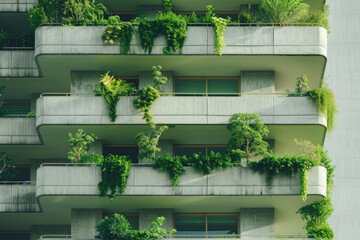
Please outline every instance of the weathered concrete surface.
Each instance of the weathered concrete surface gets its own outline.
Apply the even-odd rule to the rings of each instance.
[[[326,57],[327,47],[327,31],[323,28],[317,27],[240,27],[228,26],[225,33],[224,39],[226,46],[224,49],[224,55],[246,55],[250,54],[273,55],[320,55]],[[37,28],[36,33],[35,56],[46,54],[120,54],[120,46],[118,42],[112,45],[104,43],[101,37],[105,27],[45,27]],[[215,50],[215,35],[213,27],[199,26],[189,26],[186,40],[183,48],[177,54],[206,55],[210,54],[212,55],[217,54]],[[163,54],[163,49],[166,45],[166,40],[164,36],[155,39],[152,55]],[[147,54],[137,43],[136,33],[133,37],[129,54]]]
[[[173,228],[173,209],[159,208],[156,209],[152,208],[150,209],[140,209],[139,214],[139,229],[142,230],[149,230],[151,226],[151,222],[155,221],[158,217],[165,217],[165,223],[161,226],[167,230],[172,230]]]
[[[38,0],[1,0],[0,3],[0,12],[28,12],[29,9],[33,7],[34,4],[38,2]]]
[[[248,168],[241,168],[237,167],[230,169],[218,171],[206,176],[202,176],[189,167],[186,167],[186,173],[181,176],[179,185],[174,189],[172,188],[168,174],[152,168],[148,166],[134,166],[131,170],[124,195],[131,196],[219,196],[236,195],[240,196],[293,195],[300,195],[300,179],[299,174],[293,177],[283,176],[280,175],[275,177],[270,185],[267,183],[265,174],[255,172]],[[95,166],[87,167],[55,167],[45,166],[37,169],[36,195],[39,197],[51,195],[56,196],[81,195],[99,195],[98,184],[101,179],[100,168]],[[322,167],[315,167],[309,170],[309,195],[319,195],[326,196],[326,169]]]
[[[316,107],[312,101],[305,97],[292,97],[258,96],[260,95],[248,96],[245,95],[240,97],[183,97],[163,96],[154,103],[151,110],[155,122],[161,124],[227,124],[231,115],[235,113],[255,113],[259,114],[265,124],[318,124],[326,126],[326,117],[318,112]],[[113,124],[108,117],[108,112],[105,101],[102,97],[84,97],[72,96],[70,97],[44,97],[37,100],[36,126],[63,124]],[[117,113],[118,117],[114,124],[143,124],[146,122],[142,118],[142,114],[134,107],[133,102],[134,97],[128,97],[122,96],[117,106]]]
[[[275,231],[274,230],[274,209],[272,208],[242,208],[244,209],[240,209],[240,229],[241,235],[273,235]]]
[[[36,131],[35,125],[36,119],[34,118],[0,118],[0,144],[41,144],[40,139]]]
[[[8,184],[4,185],[0,184],[0,213],[9,212],[13,213],[28,212],[39,212],[40,210],[36,200],[36,189],[35,185],[26,184],[22,185],[18,184]]]
[[[71,235],[75,237],[78,236],[95,236],[98,234],[96,230],[96,226],[102,219],[102,209],[98,208],[100,209],[71,209]]]
[[[101,75],[105,73],[104,72],[98,71],[71,71],[71,80],[70,91],[73,95],[79,93],[81,97],[85,95],[83,94],[88,94],[92,96],[94,95],[94,91],[99,88],[99,83]]]
[[[242,71],[241,74],[241,93],[275,93],[275,84],[274,71]]]
[[[13,78],[20,77],[39,77],[39,72],[35,61],[34,54],[34,50],[0,50],[0,77],[15,77]],[[1,8],[1,3],[0,6]]]
[[[69,225],[32,225],[31,228],[31,240],[39,240],[42,235],[69,235],[71,230]]]

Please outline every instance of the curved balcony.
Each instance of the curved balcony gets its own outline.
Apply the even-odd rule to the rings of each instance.
[[[40,210],[37,203],[36,198],[36,191],[35,184],[28,182],[8,182],[6,183],[1,181],[0,186],[0,213],[10,213],[17,212],[15,213],[28,212],[39,212]]]
[[[39,72],[35,60],[34,54],[34,50],[28,49],[30,50],[24,50],[19,49],[15,50],[0,50],[0,77],[24,78],[39,77]]]
[[[36,119],[32,118],[8,118],[2,117],[0,120],[0,145],[13,144],[40,144],[41,142],[36,130]]]

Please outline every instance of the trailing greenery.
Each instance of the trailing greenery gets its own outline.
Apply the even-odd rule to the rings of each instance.
[[[169,154],[167,154],[163,157],[159,157],[153,161],[153,168],[168,172],[173,188],[175,188],[179,183],[180,175],[184,173],[185,173],[184,164],[189,160],[184,156],[172,156]]]
[[[12,163],[12,158],[9,156],[4,152],[0,152],[0,181],[8,181],[10,180],[17,175],[18,175],[18,171],[14,166]]]
[[[96,95],[100,95],[103,96],[107,104],[108,109],[111,122],[115,122],[116,118],[117,118],[116,107],[120,99],[120,96],[130,96],[135,90],[131,83],[127,83],[125,80],[117,79],[113,76],[110,76],[108,71],[106,74],[102,75],[99,86],[99,89],[95,90]]]
[[[298,23],[302,18],[306,17],[309,11],[309,5],[303,2],[303,0],[261,0],[259,11],[261,20],[264,23]]]
[[[176,230],[167,231],[166,229],[162,228],[162,226],[165,221],[165,217],[159,217],[151,223],[151,226],[149,230],[132,230],[130,224],[126,218],[122,215],[118,214],[114,214],[112,217],[107,216],[96,225],[96,229],[99,233],[100,238],[106,240],[141,240],[158,239],[162,239],[166,238],[170,235],[175,234]]]
[[[5,100],[6,100],[4,92],[5,92],[5,86],[0,85],[0,117],[6,115],[8,112],[6,108],[4,106]]]
[[[172,0],[161,0],[161,1],[163,8],[163,12],[166,13],[172,12],[173,8]]]
[[[100,192],[100,196],[108,196],[111,200],[114,199],[117,192],[121,195],[125,191],[128,177],[130,172],[131,166],[131,162],[127,156],[120,156],[109,154],[101,161],[99,163],[101,170],[101,174],[102,178],[100,183],[98,184],[98,188]]]
[[[10,44],[10,38],[9,34],[1,29],[0,32],[0,49],[4,47],[8,47]]]
[[[118,39],[120,40],[121,48],[121,50],[123,54],[127,54],[130,50],[130,45],[134,31],[134,30],[133,26],[131,22],[125,22],[121,21],[119,16],[111,16],[108,18],[108,22],[105,30],[103,33],[102,37],[106,44],[107,43],[114,44],[114,41]]]
[[[233,162],[240,163],[242,158],[246,158],[248,162],[252,158],[258,156],[263,156],[267,151],[268,143],[262,139],[267,136],[269,132],[268,128],[264,125],[258,114],[252,114],[238,113],[233,115],[229,120],[228,124],[227,129],[231,131],[231,136],[228,145],[227,151]]]
[[[335,95],[326,83],[322,82],[320,88],[312,89],[314,90],[309,90],[306,95],[308,96],[308,98],[314,101],[318,109],[318,111],[322,113],[327,115],[327,127],[329,131],[332,131],[334,127],[335,123],[335,118],[338,112],[338,110],[336,104]]]
[[[68,144],[69,144],[71,148],[69,152],[67,154],[68,159],[72,162],[75,163],[88,162],[87,158],[85,156],[89,150],[92,144],[97,138],[94,134],[88,134],[82,129],[78,129],[78,131],[74,134],[70,132],[69,135],[68,133],[69,137]]]
[[[213,13],[214,9],[212,5],[208,5],[207,7],[206,5],[206,19],[209,19],[210,23],[212,23],[214,27],[215,35],[215,45],[216,51],[220,56],[223,54],[223,50],[226,45],[225,46],[224,40],[224,36],[227,25],[228,19],[225,19],[217,16]]]

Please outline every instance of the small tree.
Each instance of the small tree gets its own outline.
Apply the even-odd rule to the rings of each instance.
[[[146,133],[142,132],[138,133],[136,137],[136,143],[138,144],[139,148],[139,159],[143,159],[146,158],[150,160],[154,160],[156,156],[156,153],[160,152],[161,150],[158,146],[159,140],[163,132],[167,130],[170,127],[166,126],[162,126],[158,128],[154,125],[150,125],[150,131]]]
[[[227,127],[231,132],[231,136],[228,145],[228,153],[231,157],[234,162],[241,162],[241,158],[246,158],[248,162],[252,157],[264,155],[267,152],[268,144],[267,142],[263,140],[263,137],[267,137],[269,132],[268,128],[264,125],[258,114],[252,114],[236,113],[230,118],[229,123]]]
[[[82,156],[86,155],[87,151],[88,151],[92,144],[97,138],[94,134],[88,134],[82,129],[78,129],[78,130],[75,134],[69,133],[69,138],[68,142],[71,148],[69,152],[67,154],[68,159],[72,162],[77,163],[81,162],[82,158]]]
[[[17,171],[12,163],[12,158],[9,156],[4,152],[0,152],[0,181],[7,181],[14,177],[18,174],[18,171]]]
[[[309,89],[308,79],[306,75],[305,75],[298,77],[296,81],[295,93],[301,95],[301,96],[305,96]]]

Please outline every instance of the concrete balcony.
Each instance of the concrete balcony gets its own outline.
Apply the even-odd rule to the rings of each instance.
[[[0,12],[27,12],[30,8],[34,7],[32,6],[38,2],[38,0],[1,0],[0,3]]]
[[[216,171],[210,175],[202,176],[189,167],[186,167],[186,173],[181,176],[179,185],[174,189],[172,188],[168,174],[151,168],[150,166],[133,166],[131,170],[124,196],[216,196],[236,196],[241,197],[254,196],[258,197],[263,196],[300,196],[300,179],[299,174],[293,177],[283,176],[280,175],[275,177],[270,186],[266,181],[266,176],[248,168],[240,167],[236,167],[226,170]],[[41,199],[42,197],[71,196],[99,196],[98,185],[101,179],[101,175],[99,167],[93,166],[87,166],[83,167],[75,166],[56,166],[47,165],[40,167],[37,171],[36,196]],[[308,195],[313,196],[322,197],[326,196],[326,169],[322,167],[315,167],[309,170],[309,186]]]
[[[199,124],[226,124],[233,113],[256,113],[260,115],[265,124],[273,125],[290,124],[317,125],[321,125],[326,127],[326,117],[318,112],[316,107],[312,101],[305,97],[293,97],[263,96],[255,95],[253,96],[246,95],[239,97],[196,97],[164,96],[157,100],[152,106],[151,113],[154,117],[154,121],[159,124],[186,124],[190,125]],[[37,100],[36,126],[40,127],[43,125],[96,125],[131,124],[129,125],[146,124],[142,117],[142,113],[137,110],[133,104],[134,97],[121,97],[117,107],[117,111],[118,117],[115,123],[111,122],[108,116],[108,110],[103,97],[87,96],[45,96]]]
[[[0,77],[24,78],[30,78],[39,77],[39,72],[36,63],[35,64],[34,50],[0,50]],[[1,8],[1,3],[0,6]]]
[[[225,235],[218,238],[209,236],[207,237],[204,236],[203,238],[200,236],[195,237],[187,236],[172,236],[164,239],[189,239],[204,240],[209,239],[220,240],[228,238],[235,239],[250,240],[269,240],[282,238],[280,239],[285,240],[305,240],[310,239],[306,236],[299,236],[289,237],[280,235],[256,236],[251,236],[241,235],[241,237],[237,237],[229,235]],[[94,237],[80,237],[72,236],[74,237],[67,235],[61,236],[43,235],[45,236],[41,236],[41,240],[94,240],[98,239]]]
[[[40,144],[41,142],[36,130],[36,119],[32,118],[8,118],[2,117],[0,120],[0,145],[15,144],[19,145],[24,144]]]
[[[28,183],[22,184],[0,184],[0,213],[10,213],[35,212],[39,212],[40,210],[37,203],[36,198],[36,190],[35,185]]]

